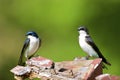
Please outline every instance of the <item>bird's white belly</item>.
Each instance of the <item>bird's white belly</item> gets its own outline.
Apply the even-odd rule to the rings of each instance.
[[[26,57],[29,57],[35,53],[39,47],[39,40],[35,41],[37,40],[31,40],[30,43],[29,48],[28,46]]]
[[[90,56],[93,57],[98,57],[97,53],[93,50],[93,49],[90,45],[89,46],[87,42],[85,42],[85,38],[81,38],[80,40],[79,38],[79,43],[81,47],[83,50],[84,51]]]

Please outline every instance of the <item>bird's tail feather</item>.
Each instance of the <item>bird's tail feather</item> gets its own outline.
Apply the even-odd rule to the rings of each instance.
[[[105,63],[110,66],[111,66],[111,62],[110,64],[104,57],[103,62]]]
[[[111,66],[111,62],[110,64],[107,60],[106,65],[107,63],[110,67]]]
[[[25,58],[21,56],[20,57],[18,63],[18,65],[23,66],[25,65]]]
[[[108,69],[105,65],[106,64],[102,63],[102,68],[109,70]]]

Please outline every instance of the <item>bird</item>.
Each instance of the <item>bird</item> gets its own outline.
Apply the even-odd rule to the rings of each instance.
[[[34,56],[34,55],[37,51],[41,45],[41,37],[40,39],[37,33],[33,31],[28,31],[30,32],[27,32],[25,36],[27,37],[24,43],[20,56],[18,63],[18,65],[23,66],[25,65],[25,60],[27,60]]]
[[[90,57],[98,58],[102,58],[102,62],[108,65],[111,65],[111,63],[109,63],[105,57],[104,57],[99,49],[94,42],[89,34],[89,32],[87,28],[83,26],[81,26],[78,28],[79,38],[79,44],[83,51],[87,53],[88,54],[87,59]],[[106,67],[103,63],[103,68],[105,68]]]

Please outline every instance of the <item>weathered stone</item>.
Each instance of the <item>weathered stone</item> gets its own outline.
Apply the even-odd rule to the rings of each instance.
[[[56,62],[52,62],[54,61],[38,56],[40,57],[34,57],[30,59],[27,62],[26,60],[26,65],[28,66],[17,66],[11,70],[12,73],[16,75],[16,77],[20,77],[22,78],[21,80],[25,78],[26,78],[26,74],[29,79],[37,78],[41,78],[41,80],[94,80],[96,76],[100,75],[101,73],[102,75],[102,63],[101,65],[102,59],[100,59],[88,60],[81,58],[83,59],[78,59],[71,61]]]

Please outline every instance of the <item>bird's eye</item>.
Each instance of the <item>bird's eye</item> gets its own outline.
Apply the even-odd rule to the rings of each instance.
[[[31,35],[32,35],[32,33],[28,34]]]
[[[80,30],[85,30],[85,28],[80,28]]]

